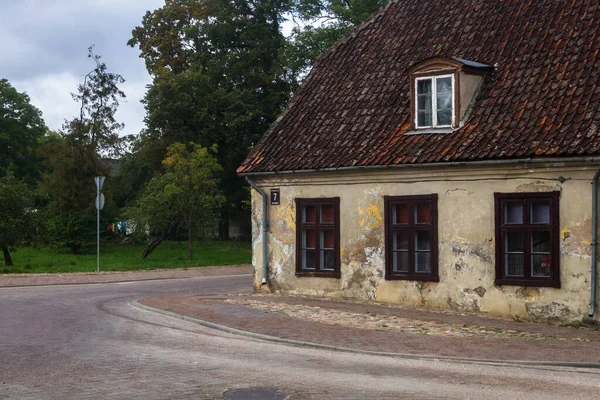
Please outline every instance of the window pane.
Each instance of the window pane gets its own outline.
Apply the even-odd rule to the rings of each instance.
[[[437,125],[440,126],[447,125],[451,125],[452,123],[452,111],[453,110],[450,109],[446,110],[438,110],[437,113]]]
[[[432,93],[432,81],[431,79],[427,79],[425,80],[417,80],[417,94],[428,94]]]
[[[321,250],[320,255],[320,269],[323,270],[334,270],[335,262],[334,255],[334,251],[332,250]]]
[[[303,206],[302,215],[302,223],[316,223],[317,221],[316,210],[316,206],[314,205],[305,205],[307,206]]]
[[[532,259],[531,263],[532,269],[531,275],[534,277],[550,277],[551,264],[550,259],[551,261],[550,255],[532,255]]]
[[[452,78],[450,77],[447,77],[443,78],[437,78],[436,85],[436,89],[437,93],[452,93]]]
[[[452,108],[452,94],[439,94],[438,92],[437,97],[437,109],[440,110],[451,110]],[[439,112],[438,115],[439,117]]]
[[[320,231],[320,248],[323,249],[332,249],[334,248],[335,238],[334,231],[332,230],[326,230],[324,231]]]
[[[427,111],[431,111],[432,109],[432,99],[431,95],[418,95],[417,100],[417,104],[418,110]]]
[[[418,250],[430,250],[431,248],[431,243],[430,232],[428,231],[418,231],[416,232],[415,233],[415,249]]]
[[[523,232],[505,232],[505,252],[510,253],[522,253],[524,250],[524,236]]]
[[[302,230],[302,249],[315,249],[316,247],[316,232],[313,230]]]
[[[321,212],[321,223],[329,224],[333,224],[334,222],[334,207],[331,203],[327,205],[322,205],[320,206]]]
[[[504,205],[504,215],[506,224],[523,224],[523,202],[506,202]]]
[[[408,272],[408,263],[409,255],[407,251],[401,252],[403,251],[398,251],[400,252],[394,252],[393,255],[393,271],[396,272]]]
[[[538,224],[550,224],[550,201],[533,201],[531,204],[531,223]]]
[[[425,111],[419,111],[418,114],[418,126],[432,126],[432,116],[431,112]]]
[[[524,276],[524,256],[521,254],[505,254],[505,276]]]
[[[532,232],[531,237],[531,248],[533,253],[550,253],[550,231],[539,231],[537,232]]]
[[[431,268],[430,263],[430,252],[416,252],[415,255],[415,272],[427,273],[430,272]]]
[[[408,224],[409,222],[408,211],[408,204],[396,204],[392,206],[392,220],[394,224]]]
[[[393,235],[393,250],[408,250],[409,243],[409,239],[408,232],[394,232]]]
[[[301,265],[302,269],[316,269],[316,264],[315,266],[316,258],[316,251],[314,250],[302,250],[302,261]]]
[[[415,223],[420,224],[431,224],[432,220],[431,209],[431,203],[416,203],[414,209],[414,214],[415,214],[414,218]]]

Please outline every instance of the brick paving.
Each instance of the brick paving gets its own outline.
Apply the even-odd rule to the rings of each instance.
[[[516,360],[600,363],[600,329],[592,327],[569,327],[546,323],[537,323],[498,318],[483,314],[464,314],[455,312],[396,306],[367,302],[336,300],[305,296],[253,295],[223,296],[219,297],[189,296],[176,296],[152,297],[139,300],[142,304],[242,330],[284,338],[355,349],[423,355],[460,357],[501,360]]]
[[[4,274],[0,275],[0,287],[30,286],[64,284],[78,284],[101,283],[133,281],[168,279],[175,279],[225,275],[248,274],[253,272],[251,265],[241,265],[171,269],[142,270],[130,271],[114,271],[97,273],[74,273],[52,274]]]
[[[288,395],[288,400],[355,399],[449,399],[477,398],[496,399],[596,399],[600,389],[600,370],[558,367],[537,367],[401,358],[382,357],[276,344],[209,329],[180,319],[171,318],[131,306],[136,299],[162,296],[173,304],[173,295],[185,300],[191,308],[202,306],[203,312],[250,324],[272,325],[274,313],[236,303],[243,299],[315,307],[326,303],[321,299],[260,296],[226,296],[227,293],[251,293],[252,275],[234,275],[201,279],[161,280],[112,284],[3,288],[0,295],[0,399],[144,399],[222,399],[225,390],[261,387],[277,389]],[[279,311],[281,320],[270,328],[285,336],[285,329],[294,332],[313,329],[318,326],[314,321],[290,318]],[[362,313],[366,310],[380,314],[397,312],[385,307],[375,310],[371,305],[351,302],[326,302],[327,308]],[[368,337],[353,336],[360,329],[335,327],[320,331],[313,330],[314,335],[329,334],[338,338],[348,334],[350,339],[368,341]],[[419,319],[451,318],[443,313],[430,313]],[[405,309],[405,316],[413,318],[419,310]],[[408,337],[430,337],[404,334]]]

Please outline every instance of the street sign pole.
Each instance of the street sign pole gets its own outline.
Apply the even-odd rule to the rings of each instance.
[[[100,272],[100,210],[101,209],[97,208],[97,274],[101,273]],[[97,194],[98,198],[100,195],[100,191],[98,188]]]
[[[106,177],[100,176],[94,177],[97,189],[96,205],[97,213],[97,274],[100,274],[100,211],[104,206],[104,196],[101,192],[102,187]]]

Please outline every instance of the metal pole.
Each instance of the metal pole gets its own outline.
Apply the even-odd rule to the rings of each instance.
[[[600,169],[598,169],[593,178],[592,185],[592,238],[591,273],[590,311],[587,316],[592,317],[596,314],[596,297],[597,275],[597,258],[598,236],[597,232],[598,214],[598,202],[597,198],[598,186],[598,180],[600,177]]]
[[[246,180],[250,186],[254,188],[262,197],[262,285],[266,285],[268,280],[267,253],[267,246],[268,224],[268,218],[267,209],[268,203],[267,196],[266,192],[257,185],[246,175]]]
[[[100,207],[97,207],[97,274],[101,273],[100,272]],[[99,203],[100,199],[99,201],[100,194],[100,190],[98,187],[97,192],[97,197]]]

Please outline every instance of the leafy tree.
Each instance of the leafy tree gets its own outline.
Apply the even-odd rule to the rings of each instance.
[[[45,174],[39,186],[44,206],[45,236],[49,242],[69,248],[73,253],[80,253],[92,248],[95,239],[96,219],[94,200],[96,193],[93,181],[94,176],[109,175],[108,168],[101,162],[99,153],[112,154],[119,154],[121,141],[118,134],[123,125],[115,120],[115,114],[120,101],[125,96],[117,85],[124,82],[122,76],[107,71],[107,67],[93,51],[90,47],[88,57],[92,59],[95,65],[93,70],[86,74],[83,83],[78,86],[78,92],[71,95],[80,106],[79,116],[65,123],[60,133],[61,139],[52,138],[40,151],[40,156],[49,172]],[[110,180],[104,190],[108,201],[110,197]],[[111,213],[106,210],[101,215],[106,218],[111,218]]]
[[[290,9],[290,1],[274,0],[255,1],[245,0],[168,0],[162,8],[146,14],[140,27],[134,29],[129,45],[139,47],[149,72],[155,79],[145,98],[147,128],[142,134],[141,142],[143,146],[140,165],[148,171],[159,169],[167,148],[172,143],[193,141],[207,148],[215,142],[219,147],[218,162],[225,169],[220,187],[227,199],[221,210],[220,239],[228,239],[228,220],[230,209],[246,196],[242,182],[234,172],[244,158],[248,150],[276,118],[289,96],[295,83],[287,74],[279,56],[285,40],[280,31],[281,16]]]
[[[193,260],[193,242],[196,224],[207,224],[215,216],[215,211],[221,204],[225,200],[219,189],[218,175],[222,170],[215,158],[208,149],[194,143],[190,143],[189,147],[181,143],[175,143],[168,147],[167,157],[162,161],[166,172],[153,178],[146,187],[144,193],[130,211],[130,215],[139,229],[147,229],[151,235],[151,239],[142,255],[142,259],[146,258],[167,236],[172,229],[177,226],[183,226],[186,230],[188,242],[188,259]],[[211,151],[216,152],[214,145]]]
[[[297,85],[299,78],[310,66],[314,58],[338,39],[347,29],[363,20],[386,1],[379,0],[167,0],[164,6],[143,16],[142,25],[133,30],[129,45],[138,47],[153,81],[144,99],[147,129],[142,134],[131,165],[135,167],[131,172],[137,183],[149,178],[154,170],[162,169],[161,162],[170,144],[177,142],[187,143],[192,141],[206,147],[215,143],[219,146],[218,162],[224,169],[220,187],[227,200],[221,209],[219,239],[228,239],[229,214],[236,207],[242,207],[247,196],[243,181],[237,177],[235,171],[252,147],[276,119]],[[292,18],[299,23],[291,38],[285,38],[281,31],[281,23],[287,18]]]
[[[26,185],[9,172],[4,177],[0,178],[0,246],[3,252],[5,266],[12,266],[13,262],[10,252],[12,247],[16,245],[24,239],[32,235],[33,231],[33,215],[27,211],[32,194]]]
[[[40,110],[30,104],[30,97],[25,93],[20,93],[5,79],[0,79],[0,169],[6,169],[13,166],[15,176],[22,179],[31,185],[38,176],[39,165],[36,161],[35,153],[39,141],[44,135],[47,129],[42,118]]]
[[[43,240],[54,245],[67,248],[76,254],[92,250],[96,237],[95,186],[93,180],[93,176],[108,175],[108,170],[101,162],[98,156],[90,147],[74,145],[68,138],[57,143],[41,149],[46,164],[52,172],[44,175],[38,190],[44,207],[41,212],[45,230]],[[107,217],[107,213],[103,211],[102,216]]]
[[[122,140],[119,136],[119,131],[125,126],[121,123],[116,121],[115,116],[120,100],[125,98],[125,94],[117,86],[125,82],[121,75],[109,72],[99,56],[93,53],[93,46],[88,49],[88,57],[94,61],[95,65],[94,69],[85,75],[83,83],[79,85],[77,93],[72,93],[73,100],[80,105],[79,117],[67,122],[63,128],[69,141],[75,146],[86,146],[97,152],[102,151],[109,153],[116,154],[120,153]]]

